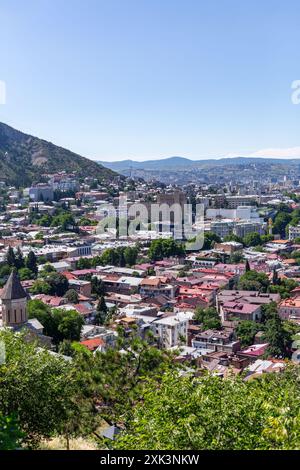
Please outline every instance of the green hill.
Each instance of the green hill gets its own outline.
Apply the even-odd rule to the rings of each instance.
[[[48,173],[61,171],[74,172],[82,178],[92,176],[99,179],[108,181],[113,179],[118,175],[110,169],[105,168],[97,163],[47,141],[41,139],[30,135],[25,134],[3,123],[0,123],[0,180],[5,181],[10,185],[23,186],[29,185],[33,182],[41,180],[43,174]]]

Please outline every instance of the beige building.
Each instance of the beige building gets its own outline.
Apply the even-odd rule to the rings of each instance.
[[[1,294],[1,304],[2,322],[2,326],[9,326],[13,327],[21,325],[26,323],[28,319],[27,312],[27,295],[21,284],[17,274],[14,270],[10,276]]]

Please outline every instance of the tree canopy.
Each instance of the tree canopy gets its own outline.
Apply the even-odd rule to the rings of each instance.
[[[267,374],[259,379],[244,381],[241,377],[225,379],[207,374],[199,379],[188,377],[180,377],[174,374],[165,374],[159,387],[155,381],[150,380],[143,394],[143,401],[134,408],[132,418],[128,424],[126,432],[120,435],[115,444],[115,449],[138,450],[144,449],[151,450],[246,450],[295,449],[299,448],[300,432],[300,401],[299,388],[300,382],[299,369],[294,368],[280,374]]]
[[[172,239],[158,239],[152,241],[149,248],[148,253],[150,260],[155,261],[174,256],[184,256],[185,252],[183,245],[179,242]]]
[[[6,360],[4,364],[0,364],[0,408],[3,415],[8,417],[13,415],[18,421],[21,430],[24,435],[23,442],[31,447],[35,447],[42,438],[48,438],[58,434],[70,434],[83,433],[94,416],[91,402],[83,396],[77,370],[73,365],[60,357],[54,356],[45,350],[37,349],[35,343],[26,341],[26,332],[17,335],[8,330],[0,331],[0,339],[4,341],[6,352]],[[11,443],[20,435],[16,432],[15,436],[10,430],[9,437]],[[7,423],[7,418],[5,418],[7,425],[15,426],[15,422],[10,419]],[[0,440],[9,438],[0,434]]]
[[[219,315],[217,311],[214,307],[210,307],[206,308],[197,307],[195,311],[193,319],[199,324],[201,324],[204,330],[211,329],[221,329],[221,320]]]

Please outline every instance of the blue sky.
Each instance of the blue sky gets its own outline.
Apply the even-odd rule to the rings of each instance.
[[[291,99],[291,83],[300,78],[300,1],[254,0],[245,2],[233,0],[27,0],[0,0],[0,79],[6,83],[7,103],[0,106],[0,121],[68,148],[90,158],[104,160],[161,158],[176,155],[197,159],[230,155],[289,155],[300,156],[300,105],[293,105]]]

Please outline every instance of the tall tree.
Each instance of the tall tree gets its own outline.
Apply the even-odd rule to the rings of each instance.
[[[239,323],[236,329],[236,335],[239,340],[240,340],[241,346],[243,348],[247,346],[249,346],[253,344],[255,335],[262,329],[262,326],[257,323],[253,321],[248,320],[244,320],[240,322]]]
[[[108,309],[103,295],[102,295],[99,300],[98,305],[97,303],[97,308],[95,320],[95,324],[98,325],[103,325],[105,322],[107,317],[108,311]]]
[[[250,266],[249,261],[250,260],[246,259],[245,268],[245,272],[249,272],[251,270]]]
[[[28,256],[26,260],[26,267],[32,271],[36,276],[38,272],[37,259],[35,253],[31,250],[28,255]]]
[[[276,312],[270,319],[266,321],[265,328],[265,332],[264,337],[266,342],[268,342],[268,347],[266,353],[266,357],[278,357],[282,358],[289,357],[290,353],[289,348],[291,344],[291,337],[284,327],[284,323]]]
[[[16,265],[16,259],[15,255],[14,250],[10,245],[6,253],[6,263],[11,267],[15,267]]]
[[[15,266],[18,270],[24,268],[25,266],[25,264],[23,254],[19,246],[17,249],[17,252],[15,258]]]
[[[105,286],[103,281],[95,276],[93,276],[91,280],[92,288],[92,293],[98,296],[103,296],[105,293]]]
[[[57,296],[61,297],[65,295],[69,288],[69,284],[68,280],[63,274],[56,272],[52,272],[46,277],[45,281],[50,285],[51,289],[51,294]]]

